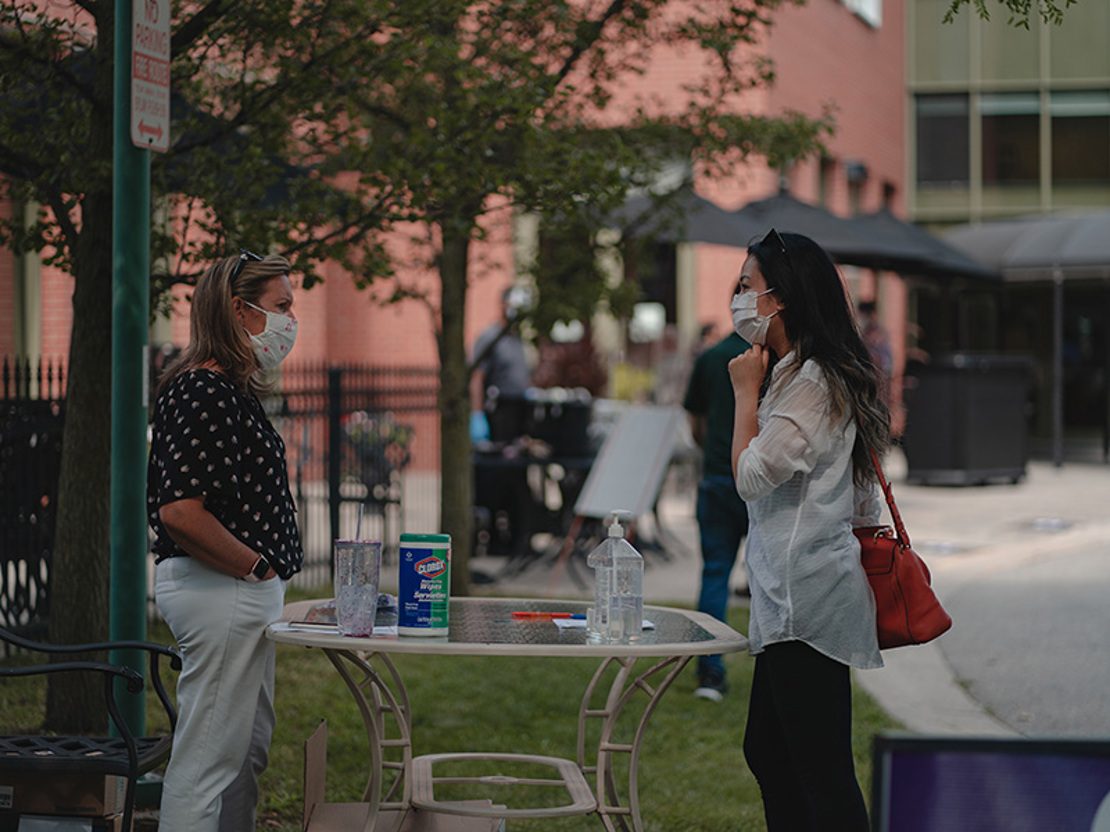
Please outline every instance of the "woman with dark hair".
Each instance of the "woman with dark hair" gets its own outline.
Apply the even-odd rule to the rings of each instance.
[[[254,829],[259,775],[266,765],[275,718],[273,703],[275,649],[264,636],[265,627],[279,618],[284,604],[284,581],[300,570],[303,555],[288,481],[284,443],[268,419],[256,394],[265,387],[259,374],[281,362],[295,343],[296,330],[289,262],[278,256],[261,257],[245,252],[212,265],[199,280],[192,298],[189,345],[165,371],[154,412],[147,487],[147,503],[157,565],[156,601],[184,656],[177,689],[179,716],[172,755],[165,773],[159,830],[242,832]]]
[[[860,560],[852,526],[877,524],[880,507],[871,450],[882,456],[889,443],[889,416],[881,400],[875,369],[854,325],[850,302],[834,263],[816,243],[801,235],[773,231],[750,248],[731,307],[735,330],[753,346],[728,364],[736,400],[732,455],[737,490],[750,511],[746,559],[751,597],[749,642],[755,665],[744,743],[745,757],[761,788],[768,832],[810,830],[867,831],[868,820],[852,757],[850,667],[871,668],[882,666],[877,640],[874,600]]]

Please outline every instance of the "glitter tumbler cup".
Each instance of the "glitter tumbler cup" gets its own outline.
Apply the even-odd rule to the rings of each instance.
[[[370,636],[373,631],[379,587],[382,545],[380,541],[360,540],[335,540],[334,545],[335,571],[334,584],[338,630],[344,636]]]

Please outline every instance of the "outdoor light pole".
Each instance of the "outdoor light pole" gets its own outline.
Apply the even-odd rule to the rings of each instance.
[[[1063,465],[1063,432],[1064,418],[1063,385],[1064,364],[1063,360],[1064,344],[1064,274],[1059,266],[1055,265],[1052,270],[1053,324],[1052,387],[1052,453],[1054,466],[1058,468]]]
[[[133,0],[115,0],[113,183],[113,264],[111,433],[111,509],[110,636],[112,640],[140,640],[146,638],[146,569],[147,535],[145,501],[145,483],[148,400],[148,350],[150,230],[150,151],[136,147],[131,140],[131,74],[133,55]],[[137,735],[145,735],[145,701],[142,694],[129,694],[117,688],[122,716]],[[146,655],[138,650],[113,651],[112,662],[145,669]]]

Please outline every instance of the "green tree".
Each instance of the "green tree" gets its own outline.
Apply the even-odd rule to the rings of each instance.
[[[2,0],[0,10],[0,196],[11,201],[14,215],[0,226],[0,242],[17,254],[35,252],[74,276],[73,323],[68,364],[67,406],[52,567],[50,639],[69,643],[105,638],[108,632],[112,250],[112,116],[114,0],[42,3],[34,0]],[[182,206],[188,221],[166,224],[153,234],[152,252],[175,268],[152,277],[156,296],[174,282],[191,279],[200,264],[240,243],[292,252],[312,284],[312,265],[328,257],[350,264],[339,217],[364,230],[380,226],[388,192],[365,198],[330,187],[319,172],[290,166],[291,159],[308,163],[297,135],[299,124],[321,106],[337,107],[324,67],[352,60],[368,30],[355,2],[300,3],[282,3],[246,4],[216,0],[182,9],[173,33],[175,144],[172,153],[155,157],[154,188],[161,205]],[[46,726],[57,730],[104,730],[106,723],[97,681],[49,686]],[[363,267],[372,273],[381,262],[376,245],[366,236],[359,248]],[[204,243],[180,243],[196,229],[209,236]],[[327,226],[311,237],[304,229]],[[202,203],[208,212],[187,211]]]
[[[369,171],[403,188],[411,216],[431,227],[429,261],[439,274],[439,297],[425,297],[436,321],[441,373],[442,525],[454,538],[453,592],[467,592],[472,509],[468,382],[473,366],[467,363],[463,337],[471,246],[492,222],[504,222],[516,211],[539,213],[552,236],[586,225],[578,241],[592,242],[590,221],[617,206],[631,187],[650,184],[660,171],[678,159],[703,169],[720,171],[759,151],[776,162],[812,151],[828,123],[801,118],[769,119],[736,114],[738,94],[770,81],[770,67],[742,47],[756,43],[778,1],[678,3],[662,0],[613,0],[597,3],[521,0],[475,3],[464,0],[412,0],[390,5],[375,51],[395,39],[406,55],[397,78],[381,72],[371,79],[355,67],[348,112],[370,137],[348,169]],[[584,318],[600,306],[618,310],[628,291],[606,285],[596,271],[589,245],[564,250],[553,265],[566,279],[542,279],[539,320]],[[621,99],[615,92],[650,66],[652,50],[663,46],[703,56],[706,72],[689,85],[687,102],[668,110],[644,100]],[[398,294],[411,294],[413,287],[397,286]]]
[[[175,3],[173,27],[173,143],[169,153],[153,157],[152,189],[161,216],[152,244],[155,299],[176,283],[192,281],[207,262],[241,245],[287,253],[310,288],[324,259],[339,262],[360,286],[374,285],[385,300],[416,299],[427,305],[439,348],[442,469],[441,526],[455,539],[455,592],[467,592],[472,506],[467,362],[463,335],[472,243],[516,210],[542,214],[553,237],[583,228],[677,159],[711,173],[725,171],[757,152],[776,164],[811,153],[831,126],[831,119],[752,117],[737,110],[738,94],[769,82],[772,70],[752,50],[779,1],[604,0],[600,3],[557,0],[279,0],[263,3]],[[0,0],[0,170],[4,195],[22,210],[3,227],[3,242],[15,252],[35,251],[75,276],[74,314],[53,586],[52,639],[70,642],[107,632],[111,286],[112,1],[43,2]],[[627,81],[645,71],[657,46],[704,55],[705,74],[689,87],[687,104],[670,109],[614,95]],[[398,222],[416,220],[427,229],[427,265],[439,274],[438,291],[428,295],[394,277],[381,240]],[[548,274],[538,314],[542,320],[581,317],[604,303],[619,310],[621,295],[597,280],[568,284]],[[47,719],[53,727],[94,725],[98,718],[90,690],[51,688]]]
[[[993,0],[1010,13],[1008,21],[1010,25],[1028,29],[1030,17],[1037,12],[1045,21],[1058,25],[1062,22],[1065,10],[1076,2],[1075,0],[1026,0]],[[990,10],[988,0],[952,0],[944,18],[944,22],[952,22],[964,5],[972,6],[982,19],[990,20]]]

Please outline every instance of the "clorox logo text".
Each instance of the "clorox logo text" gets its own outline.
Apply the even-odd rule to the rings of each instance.
[[[442,574],[446,569],[446,562],[434,557],[429,557],[415,564],[414,569],[417,573],[425,577],[430,578],[436,577]]]

